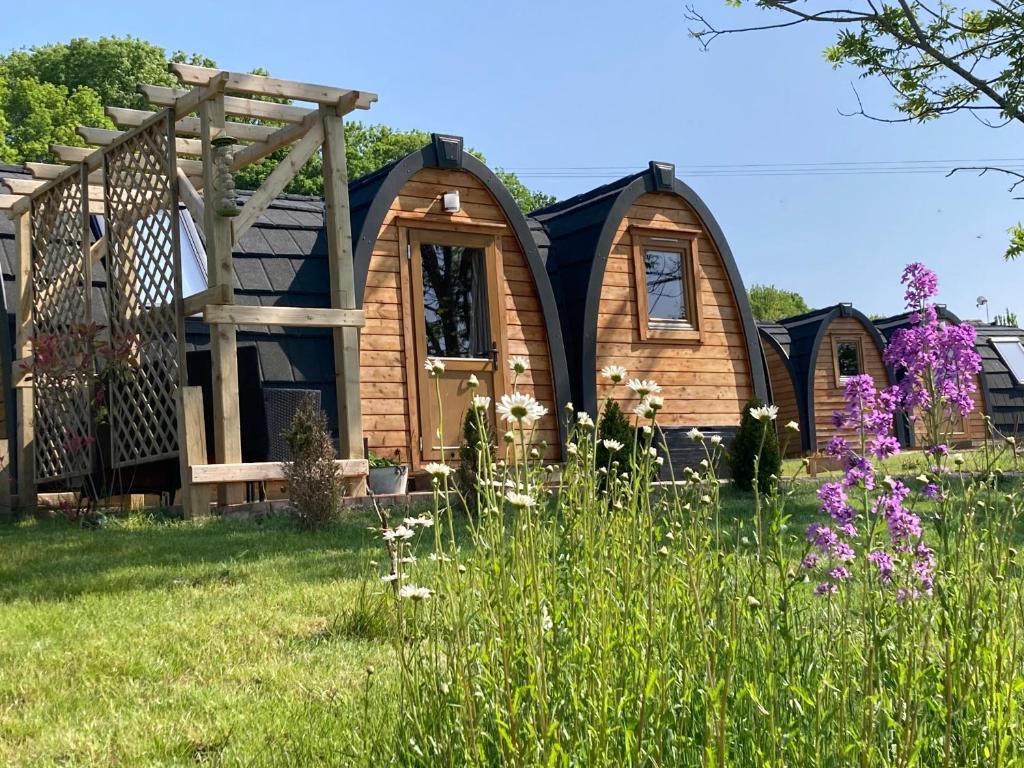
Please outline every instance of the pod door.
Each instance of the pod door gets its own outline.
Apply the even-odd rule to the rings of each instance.
[[[416,403],[419,421],[419,459],[426,462],[452,458],[460,446],[464,414],[474,393],[492,398],[490,414],[493,423],[494,400],[504,392],[502,351],[505,347],[500,252],[497,236],[448,230],[408,229],[407,245],[411,282],[412,332],[418,383]],[[434,379],[426,369],[427,359],[438,359],[445,370]],[[476,376],[480,385],[474,390],[467,384],[471,374]]]

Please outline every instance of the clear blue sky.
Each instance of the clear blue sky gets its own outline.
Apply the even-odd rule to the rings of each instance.
[[[564,198],[644,166],[650,158],[675,162],[679,176],[703,196],[726,233],[747,284],[766,282],[797,290],[815,307],[848,300],[867,312],[891,313],[901,310],[900,270],[907,261],[922,260],[940,272],[943,301],[963,317],[984,317],[974,298],[986,295],[994,313],[1007,306],[1024,315],[1024,264],[1003,262],[1007,227],[1023,218],[1022,203],[1010,199],[1005,178],[930,173],[758,176],[705,174],[700,166],[1021,158],[1019,127],[991,130],[965,114],[924,125],[887,125],[838,114],[853,109],[856,71],[833,71],[820,55],[830,30],[809,27],[720,39],[706,53],[690,38],[682,0],[488,3],[448,0],[444,2],[122,3],[5,2],[0,50],[102,34],[135,35],[172,50],[201,51],[225,67],[243,71],[261,65],[277,76],[376,91],[381,99],[364,118],[394,126],[461,134],[495,165],[520,172],[528,184]],[[722,25],[766,18],[755,13],[730,9],[720,0],[698,0],[699,10]],[[892,96],[875,82],[856,84],[868,108],[885,115]],[[537,176],[554,168],[589,169],[606,169]]]

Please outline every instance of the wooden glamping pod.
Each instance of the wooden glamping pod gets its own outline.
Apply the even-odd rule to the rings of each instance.
[[[381,455],[397,456],[416,468],[427,462],[453,458],[461,441],[463,415],[471,394],[466,382],[471,374],[481,382],[477,393],[497,399],[512,389],[511,356],[528,359],[529,369],[516,382],[520,390],[531,393],[550,411],[535,427],[534,437],[547,442],[547,459],[561,458],[560,413],[569,389],[556,304],[544,267],[526,220],[506,188],[486,166],[463,149],[462,138],[435,134],[430,144],[350,185],[357,301],[367,316],[361,336],[361,386],[364,430],[370,449]],[[429,357],[443,360],[446,369],[438,378],[444,415],[439,414],[437,391],[423,364]],[[436,439],[439,424],[443,427],[443,444]]]
[[[983,359],[983,372],[977,379],[974,395],[974,410],[958,424],[953,434],[954,441],[962,445],[971,445],[983,442],[988,434],[985,422],[985,414],[990,412],[988,382],[985,381],[985,367],[992,369],[998,386],[1003,383],[1002,377],[1009,373],[995,348],[989,345],[985,336],[979,327],[977,348]],[[910,313],[906,313],[875,321],[875,325],[888,341],[898,328],[905,328],[911,326]],[[912,422],[907,418],[902,425],[904,430],[903,438],[907,447],[915,447],[921,444],[925,434],[921,420]],[[960,320],[956,315],[944,307],[938,306],[937,311],[940,321],[953,324],[960,324]],[[1017,407],[1024,410],[1024,396]],[[1011,391],[1014,385],[1010,382]],[[897,379],[900,372],[896,371]]]
[[[659,415],[675,464],[693,463],[697,447],[683,435],[691,426],[729,438],[738,426],[744,405],[755,393],[763,397],[766,391],[755,326],[741,278],[725,236],[700,196],[676,178],[673,164],[652,162],[646,170],[530,214],[534,235],[543,254],[558,302],[574,403],[594,415],[605,398],[614,393],[627,413],[637,403],[622,386],[615,390],[599,374],[609,364],[624,365],[630,376],[656,380],[662,387],[665,406]]]
[[[795,403],[798,409],[802,451],[819,452],[837,434],[848,437],[852,433],[847,429],[837,429],[833,423],[833,413],[845,407],[844,393],[845,381],[850,377],[866,373],[871,375],[879,388],[892,384],[891,373],[883,361],[884,340],[880,332],[865,315],[847,303],[829,307],[761,326],[763,345],[766,350],[766,366],[772,379],[781,412],[785,404],[787,387],[793,386]],[[778,365],[777,357],[783,357],[784,365]]]
[[[976,348],[982,359],[982,371],[981,375],[985,412],[990,416],[994,428],[1004,436],[1015,436],[1019,441],[1024,433],[1024,329],[1014,327],[976,324],[977,335]]]
[[[802,392],[797,383],[796,374],[789,356],[790,340],[788,332],[784,326],[778,323],[757,322],[770,401],[780,409],[776,422],[780,446],[784,446],[786,455],[791,456],[800,455],[803,451],[802,439],[785,431],[785,425],[791,422],[803,423],[804,417],[804,401]]]

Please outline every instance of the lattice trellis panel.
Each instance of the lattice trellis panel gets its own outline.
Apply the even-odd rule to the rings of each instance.
[[[90,472],[93,441],[89,408],[92,361],[89,337],[86,327],[91,322],[89,240],[86,182],[84,173],[78,173],[56,184],[33,201],[31,234],[34,253],[31,274],[34,325],[33,352],[35,476],[37,482],[80,477]]]
[[[112,345],[116,359],[110,390],[112,457],[115,468],[178,455],[176,403],[179,383],[178,343],[181,321],[175,296],[180,294],[179,220],[176,197],[176,164],[173,125],[167,112],[159,120],[110,147],[104,155],[108,288]]]

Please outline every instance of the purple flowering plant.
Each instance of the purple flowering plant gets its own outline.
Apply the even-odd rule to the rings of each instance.
[[[942,502],[941,470],[954,427],[972,411],[980,359],[974,348],[974,328],[940,321],[933,301],[939,285],[935,274],[919,262],[907,266],[902,277],[912,325],[895,333],[883,357],[901,375],[898,384],[879,390],[868,374],[850,377],[844,390],[845,408],[832,416],[836,427],[854,432],[854,441],[836,435],[826,448],[826,452],[842,460],[845,473],[840,481],[823,484],[817,494],[828,523],[814,522],[807,530],[808,553],[803,560],[804,569],[819,576],[815,594],[826,596],[837,594],[844,582],[852,578],[857,562],[867,562],[871,579],[885,588],[892,588],[900,602],[933,593],[935,552],[926,544],[921,520],[911,501],[911,489],[899,480],[887,477],[879,481],[873,461],[885,459],[901,451],[894,433],[894,421],[901,412],[924,424],[929,454],[934,458],[938,471],[927,477],[917,497]]]

